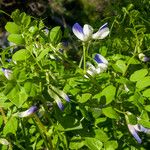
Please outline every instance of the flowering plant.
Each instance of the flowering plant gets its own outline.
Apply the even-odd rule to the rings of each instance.
[[[45,26],[42,20],[37,20],[23,12],[22,13],[18,10],[14,11],[10,16],[12,20],[5,25],[5,28],[9,34],[8,36],[9,46],[7,47],[3,46],[1,51],[0,94],[0,124],[1,132],[0,142],[2,149],[34,149],[38,150],[45,149],[51,150],[60,149],[88,149],[93,150],[108,149],[144,149],[149,143],[148,137],[150,132],[150,120],[149,116],[150,108],[150,104],[149,100],[150,96],[149,55],[145,49],[149,49],[150,45],[146,41],[150,35],[146,33],[145,25],[138,26],[141,19],[137,18],[138,13],[130,6],[123,8],[123,17],[117,16],[113,21],[108,18],[106,23],[97,22],[103,25],[95,32],[92,26],[86,24],[82,27],[76,22],[70,30],[69,44],[66,44],[65,29],[62,33],[61,27],[57,26],[53,28]],[[118,23],[122,24],[126,23],[127,27],[123,28],[119,27]]]

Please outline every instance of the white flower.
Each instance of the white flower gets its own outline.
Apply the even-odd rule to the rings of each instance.
[[[93,65],[89,62],[87,62],[87,74],[92,75],[90,76],[94,76],[95,75],[103,72],[106,71],[106,70],[108,66],[108,62],[102,55],[98,54],[96,54],[94,58],[94,62],[95,61],[97,65],[95,66]],[[85,75],[86,78],[89,78],[87,77],[89,76]]]
[[[109,33],[110,32],[108,26],[107,28],[108,23],[106,23],[102,26],[101,26],[97,32],[93,34],[93,29],[90,25],[86,24],[83,26],[83,28],[77,23],[75,23],[72,28],[73,33],[75,34],[78,39],[80,39],[80,40],[85,42],[90,40],[93,39],[104,39]]]
[[[4,138],[0,138],[0,144],[5,145],[10,145],[10,143],[8,142],[9,141]]]
[[[96,54],[94,58],[94,59],[98,65],[98,68],[100,68],[101,72],[107,71],[106,70],[108,66],[108,62],[102,55],[98,54]]]
[[[129,92],[130,91],[126,84],[124,84],[124,88],[126,92]]]
[[[108,35],[110,31],[108,27],[107,28],[108,23],[105,23],[104,25],[100,27],[98,31],[92,35],[92,38],[95,39],[103,39],[108,36]]]
[[[21,118],[30,116],[35,113],[38,109],[37,106],[31,106],[30,108],[25,111],[17,113],[17,116]]]
[[[2,70],[5,76],[8,80],[11,80],[12,78],[12,71],[8,69],[4,68],[2,68]]]
[[[150,58],[145,55],[146,54],[141,53],[138,55],[139,59],[143,62],[146,62],[150,61]]]
[[[127,125],[130,132],[137,141],[138,143],[142,143],[142,141],[138,134],[138,132],[150,133],[150,129],[146,128],[141,125],[137,124],[133,125],[129,124]]]

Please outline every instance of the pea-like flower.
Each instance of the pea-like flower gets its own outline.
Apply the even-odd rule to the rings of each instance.
[[[143,142],[142,141],[138,134],[138,132],[150,133],[150,129],[146,128],[141,125],[137,124],[133,125],[131,124],[129,124],[127,125],[130,132],[139,144]]]
[[[150,58],[145,55],[146,54],[141,53],[138,55],[139,59],[143,62],[146,62],[150,61]]]
[[[80,39],[80,40],[85,42],[90,40],[93,39],[103,39],[108,35],[110,31],[108,27],[108,23],[106,23],[102,26],[101,26],[97,32],[93,34],[93,29],[94,31],[93,27],[87,24],[84,25],[83,28],[77,23],[75,23],[72,28],[73,33],[75,34],[78,39]]]
[[[25,111],[17,113],[17,116],[21,118],[28,117],[35,113],[38,109],[38,107],[36,106],[31,106],[30,108]]]
[[[96,54],[94,58],[94,59],[98,65],[98,68],[100,68],[100,72],[104,72],[107,68],[108,66],[108,62],[102,55],[98,54]]]
[[[64,91],[60,90],[54,86],[50,85],[50,87],[48,91],[52,98],[54,99],[58,106],[60,110],[63,110],[64,108],[64,106],[62,102],[62,99],[66,101],[66,102],[70,102],[70,98],[69,97]]]
[[[94,60],[96,64],[96,66],[95,66],[89,62],[87,62],[87,74],[92,75],[90,76],[94,76],[95,75],[103,72],[106,71],[106,70],[108,66],[108,62],[102,55],[98,54],[97,53],[94,57]],[[86,74],[85,76],[87,78],[88,78]]]
[[[2,70],[5,76],[8,80],[11,80],[12,78],[12,71],[8,69],[4,68],[2,68]]]
[[[64,108],[64,106],[61,100],[57,95],[55,100],[60,110],[63,110]],[[62,91],[59,91],[60,98],[61,96],[65,101],[70,102],[70,99],[67,94]]]

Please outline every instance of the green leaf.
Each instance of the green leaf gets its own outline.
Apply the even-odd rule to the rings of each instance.
[[[68,131],[79,130],[83,129],[81,122],[79,121],[75,118],[69,115],[64,116],[64,117],[59,114],[56,116],[56,117],[59,123],[57,127],[57,130],[62,131]]]
[[[13,20],[17,25],[21,25],[20,18],[20,11],[21,10],[17,9],[16,10],[12,12],[11,17]]]
[[[103,114],[109,118],[114,119],[118,119],[119,117],[119,116],[116,112],[112,107],[107,107],[102,109]]]
[[[50,43],[51,41],[53,45],[57,44],[61,41],[62,35],[61,27],[59,26],[55,26],[57,27],[52,28],[49,35]]]
[[[125,73],[127,67],[125,63],[126,62],[122,60],[118,60],[115,65],[118,69],[117,70],[122,73]]]
[[[150,89],[147,89],[143,91],[143,96],[148,97],[149,99],[150,95]]]
[[[95,129],[94,133],[95,131],[95,138],[100,140],[102,142],[107,142],[109,139],[108,135],[101,129]]]
[[[105,46],[101,46],[99,50],[99,51],[102,56],[106,56],[108,48]]]
[[[138,123],[146,128],[150,128],[150,121],[149,120],[141,119],[138,121]]]
[[[148,76],[141,79],[142,80],[137,81],[136,86],[137,88],[141,90],[149,86],[150,86],[150,76]]]
[[[103,145],[103,143],[99,140],[95,138],[93,138],[87,137],[89,138],[85,138],[85,145],[91,150],[101,150]]]
[[[92,95],[89,93],[86,93],[82,94],[81,98],[78,94],[77,99],[78,99],[80,103],[84,103],[88,101],[91,97]]]
[[[24,12],[22,13],[21,13],[19,17],[20,17],[21,23],[26,27],[28,27],[31,21],[31,17],[25,14],[27,13]]]
[[[33,34],[34,34],[38,31],[38,27],[35,25],[36,26],[32,26],[29,28],[29,32]]]
[[[14,43],[17,44],[25,44],[25,41],[21,34],[10,34],[8,37],[8,39],[9,41]]]
[[[24,88],[22,88],[20,89],[19,85],[16,84],[18,83],[10,82],[12,83],[8,83],[5,88],[4,93],[9,100],[18,107],[22,107],[20,106],[27,100],[28,96],[26,93]]]
[[[96,126],[101,123],[105,122],[107,119],[107,117],[102,117],[104,118],[98,118],[95,120],[95,124]]]
[[[105,149],[108,150],[116,150],[118,148],[118,144],[117,141],[107,141],[105,144]]]
[[[10,33],[14,33],[15,34],[20,33],[20,26],[19,26],[13,22],[7,22],[6,26],[5,24],[5,29]]]
[[[27,73],[25,69],[20,70],[20,68],[15,68],[13,71],[13,76],[18,82],[22,82],[26,80],[27,78]]]
[[[137,71],[136,71],[130,76],[130,80],[134,82],[137,81],[141,80],[143,78],[148,74],[148,70],[146,69],[142,69]]]
[[[37,58],[37,61],[39,61],[45,57],[48,53],[50,51],[49,48],[45,48],[47,49],[43,49]]]
[[[125,116],[127,124],[132,124],[133,125],[137,124],[137,118],[134,114],[130,113],[127,113]]]
[[[88,120],[90,121],[91,120],[91,116],[90,116],[88,111],[85,106],[81,105],[79,106],[81,107],[79,107],[83,117]]]
[[[15,135],[16,135],[16,133],[18,125],[18,121],[15,117],[11,117],[6,124],[3,130],[3,134],[6,135],[9,133],[11,133]]]
[[[3,123],[3,118],[1,114],[0,116],[0,129],[2,127]]]
[[[13,54],[12,59],[16,61],[21,61],[26,60],[31,56],[28,50],[25,49],[21,49],[19,50]]]
[[[146,111],[150,112],[150,105],[146,105],[145,108]]]
[[[26,81],[24,85],[25,91],[29,96],[34,97],[35,96],[37,92],[36,87],[36,85],[31,82],[28,81],[27,83]]]
[[[98,118],[99,118],[100,114],[101,116],[102,110],[101,108],[96,108],[92,107],[88,109],[90,110],[92,114],[95,119]]]
[[[71,139],[71,142],[69,144],[69,149],[73,149],[73,150],[82,148],[85,144],[85,142],[79,137],[73,137],[75,138]],[[79,140],[79,138],[80,138],[80,139]]]
[[[116,88],[112,85],[107,86],[103,91],[102,90],[101,96],[105,96],[106,98],[106,104],[107,104],[111,103],[114,97],[116,92]]]

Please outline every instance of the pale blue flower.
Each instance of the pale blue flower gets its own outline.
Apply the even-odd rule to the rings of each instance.
[[[38,107],[36,106],[31,106],[30,108],[25,111],[17,113],[17,116],[21,118],[26,117],[28,117],[35,113],[38,109]]]
[[[150,129],[146,128],[141,125],[138,124],[132,125],[133,124],[129,124],[127,125],[130,132],[139,144],[143,143],[142,142],[141,138],[139,137],[138,132],[150,133]]]
[[[2,70],[5,76],[8,80],[11,80],[12,78],[12,71],[8,69],[4,68],[2,68]]]
[[[75,34],[78,39],[80,39],[80,40],[85,42],[88,41],[92,39],[104,39],[109,33],[110,32],[108,26],[107,28],[107,23],[106,23],[102,26],[101,26],[97,32],[93,34],[93,29],[90,25],[86,24],[83,26],[83,28],[77,23],[75,23],[72,28],[73,33]]]

